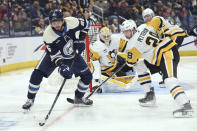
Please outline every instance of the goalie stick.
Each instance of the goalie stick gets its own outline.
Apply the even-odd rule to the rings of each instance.
[[[99,85],[95,87],[95,91],[94,89],[87,97],[86,95],[86,99],[87,99],[93,95],[103,84],[113,77],[113,75],[114,75],[122,69],[126,64],[126,61],[125,63],[114,72],[113,72],[111,76],[110,76],[106,79]]]
[[[64,79],[57,94],[51,107],[49,111],[45,117],[45,119],[43,121],[39,122],[40,127],[41,126],[45,125],[45,124],[49,117],[56,103],[56,102],[58,99],[65,84],[66,80],[66,78],[64,78]],[[72,68],[72,67],[77,56],[77,54],[75,54],[75,56],[71,64],[70,68]]]
[[[114,72],[113,72],[111,76],[110,76],[101,83],[100,85],[96,86],[95,85],[95,90],[93,90],[90,94],[85,97],[85,99],[87,99],[93,95],[103,84],[113,77],[113,75],[114,75],[122,69],[126,64],[126,61],[125,63]],[[67,101],[70,103],[74,104],[74,99],[68,98],[67,97]]]

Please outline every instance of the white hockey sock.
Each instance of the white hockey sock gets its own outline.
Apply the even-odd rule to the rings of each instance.
[[[175,101],[178,105],[182,105],[188,102],[189,100],[185,93],[183,89],[179,84],[179,82],[176,78],[172,77],[170,78],[166,78],[164,82],[165,82],[166,87],[169,89],[171,94]]]

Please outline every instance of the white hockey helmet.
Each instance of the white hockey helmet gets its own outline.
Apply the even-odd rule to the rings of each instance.
[[[145,16],[148,15],[149,15],[153,18],[155,15],[152,9],[148,8],[147,8],[142,12],[142,16],[145,22]]]
[[[123,22],[121,26],[121,30],[122,32],[128,30],[133,30],[134,27],[136,29],[137,28],[136,24],[134,20],[127,20]]]
[[[103,27],[100,31],[100,32],[99,36],[102,41],[107,45],[109,45],[111,40],[111,37],[112,33],[109,28],[105,27]]]

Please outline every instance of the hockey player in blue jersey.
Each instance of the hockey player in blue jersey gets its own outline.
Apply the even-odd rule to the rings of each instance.
[[[31,108],[34,103],[35,98],[38,91],[43,78],[44,77],[48,78],[57,66],[59,71],[59,72],[63,77],[67,79],[71,79],[72,75],[79,76],[81,77],[78,83],[77,88],[75,91],[75,96],[74,103],[77,104],[92,105],[93,101],[89,99],[85,99],[83,96],[88,89],[90,83],[92,79],[92,75],[86,63],[80,54],[85,48],[84,41],[87,29],[87,23],[85,19],[78,19],[73,17],[69,17],[63,18],[62,10],[58,9],[53,9],[49,14],[49,21],[50,23],[44,32],[43,37],[44,42],[47,47],[47,49],[32,73],[30,78],[27,96],[27,101],[22,107],[23,109],[28,110]],[[73,63],[71,68],[70,69],[71,63]]]

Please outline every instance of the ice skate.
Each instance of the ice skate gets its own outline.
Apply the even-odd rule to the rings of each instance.
[[[139,102],[141,106],[148,106],[146,107],[151,106],[155,106],[155,104],[156,100],[154,91],[153,86],[150,90],[150,92],[147,92],[144,98],[139,99]]]
[[[75,105],[84,106],[91,106],[93,103],[93,101],[89,99],[83,98],[85,97],[79,98],[75,96],[74,103]]]
[[[184,104],[183,107],[174,111],[173,112],[173,116],[177,118],[191,117],[193,116],[193,110],[191,105],[189,101],[188,103]]]
[[[29,111],[33,105],[34,103],[34,99],[27,99],[26,103],[22,106],[22,109],[26,110],[24,111]]]

